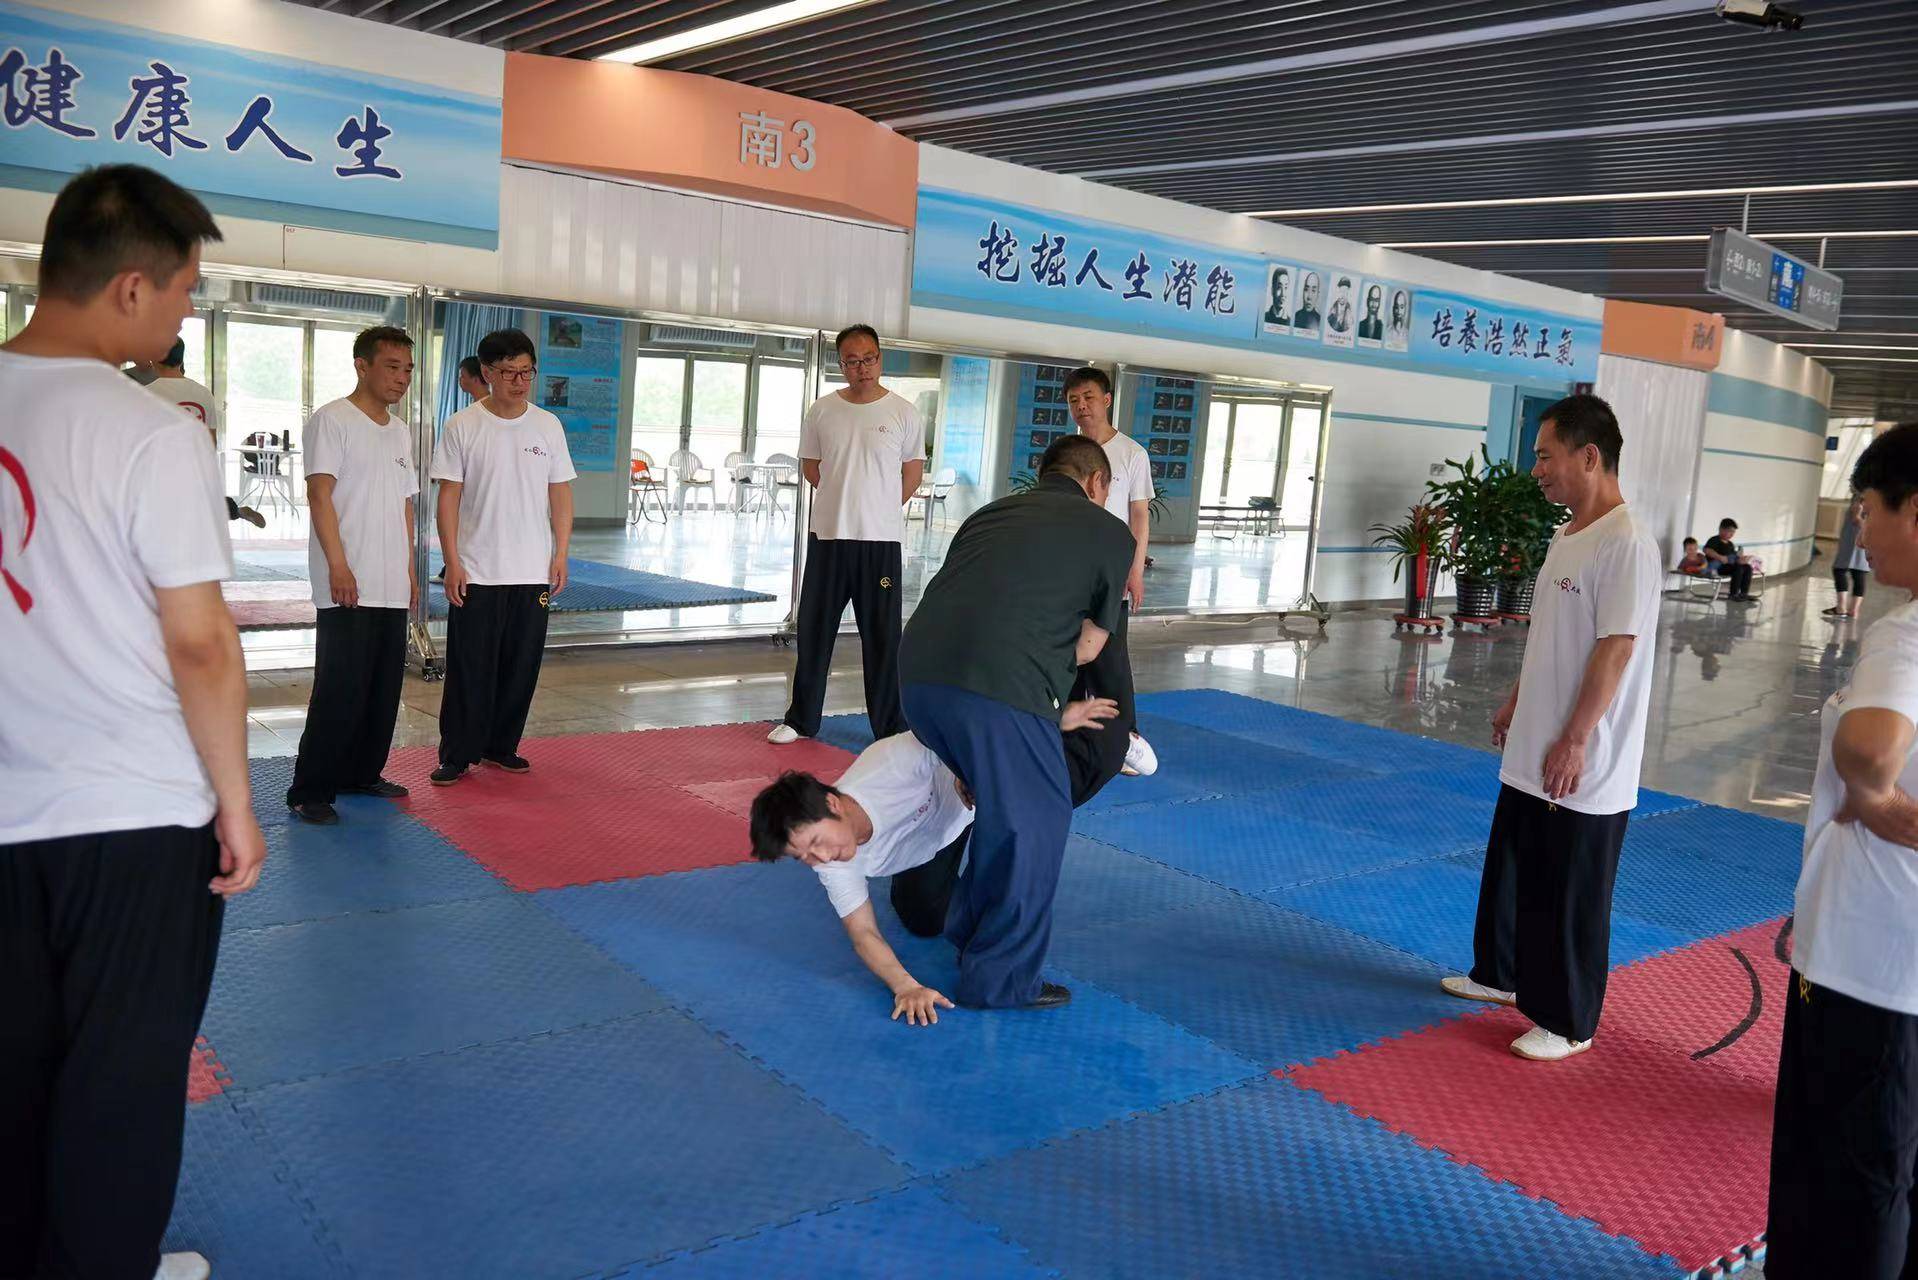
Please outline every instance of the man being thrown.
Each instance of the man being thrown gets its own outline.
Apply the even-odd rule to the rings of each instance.
[[[1157,758],[1150,746],[1136,731],[1133,682],[1127,649],[1127,618],[1142,602],[1154,487],[1149,456],[1143,445],[1118,431],[1110,419],[1112,396],[1110,379],[1103,371],[1089,366],[1074,370],[1065,380],[1067,402],[1080,434],[1102,446],[1111,467],[1112,482],[1103,507],[1127,526],[1135,543],[1117,628],[1094,659],[1080,667],[1072,698],[1095,697],[1111,699],[1119,705],[1119,733],[1068,740],[1067,753],[1088,749],[1121,754],[1124,772],[1145,776],[1157,771]]]
[[[1636,806],[1662,577],[1659,550],[1622,500],[1617,470],[1622,438],[1611,408],[1595,396],[1575,394],[1543,413],[1533,473],[1548,500],[1570,507],[1572,519],[1557,532],[1543,566],[1519,683],[1493,717],[1493,741],[1503,747],[1500,791],[1483,868],[1471,974],[1444,978],[1444,990],[1462,998],[1516,1005],[1535,1025],[1510,1046],[1519,1057],[1558,1061],[1591,1048],[1606,988],[1612,891],[1629,813]]]
[[[1111,484],[1111,467],[1101,446],[1076,433],[1056,440],[1045,453],[1035,489],[992,502],[965,520],[906,630],[901,656],[902,700],[912,732],[974,793],[977,805],[968,863],[953,892],[944,935],[960,950],[956,1001],[975,1007],[1051,1007],[1069,1001],[1069,992],[1040,978],[1050,938],[1051,912],[1070,824],[1071,788],[1058,728],[1061,711],[1076,675],[1082,634],[1099,647],[1118,625],[1122,594],[1136,544],[1126,528],[1101,509]]]
[[[894,994],[893,1016],[919,1026],[938,1022],[936,1009],[953,1007],[942,993],[919,984],[899,961],[881,932],[867,892],[868,877],[891,876],[890,902],[904,927],[917,937],[935,937],[942,931],[972,823],[972,797],[935,755],[908,732],[877,741],[861,753],[835,786],[806,773],[788,772],[763,790],[754,801],[751,817],[752,855],[767,863],[791,855],[816,871],[860,959]],[[1112,701],[1093,699],[1069,704],[1059,726],[1066,737],[1096,736],[1119,709]],[[1074,807],[1095,795],[1111,775],[1100,775],[1101,753],[1067,751]]]

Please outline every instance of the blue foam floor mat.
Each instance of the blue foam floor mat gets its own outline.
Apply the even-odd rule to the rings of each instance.
[[[1139,700],[1164,766],[1156,779],[1119,779],[1075,820],[1057,895],[1048,976],[1073,987],[1073,1004],[1055,1012],[945,1012],[933,1029],[890,1022],[891,997],[859,962],[813,873],[795,862],[733,865],[527,894],[516,894],[415,818],[382,800],[342,799],[343,826],[318,832],[283,816],[291,760],[254,760],[253,782],[272,855],[261,889],[231,904],[205,1034],[232,1083],[187,1114],[187,1153],[169,1247],[206,1248],[221,1280],[369,1277],[816,1277],[1032,1280],[1036,1277],[1672,1275],[1676,1267],[1270,1075],[1269,1071],[1474,1012],[1439,992],[1437,978],[1469,961],[1480,861],[1498,786],[1496,755],[1224,693],[1188,690]],[[1788,911],[1798,863],[1796,828],[1646,790],[1631,826],[1612,920],[1615,965]],[[905,966],[930,986],[950,986],[956,962],[944,942],[907,937],[875,879],[874,912]],[[819,738],[856,752],[871,740],[864,714],[828,717]]]
[[[392,911],[367,912],[302,923],[230,932],[224,938],[203,1032],[238,1085],[253,1087],[385,1060],[556,1030],[661,1007],[661,999],[646,983],[585,944],[523,897],[512,895]]]
[[[622,1271],[608,1280],[765,1280],[769,1277],[805,1277],[812,1280],[1045,1280],[1059,1273],[1035,1265],[1020,1250],[954,1207],[932,1188],[920,1186],[799,1219],[740,1240],[729,1241],[695,1253],[678,1255],[656,1265]]]
[[[1050,975],[1075,987],[1071,1005],[1052,1011],[942,1011],[936,1028],[915,1028],[890,1020],[891,996],[857,961],[810,871],[751,867],[541,893],[541,904],[654,983],[676,1003],[922,1174],[978,1161],[1063,1132],[1088,1127],[1259,1073],[1260,1067],[1056,969]],[[951,948],[940,939],[916,939],[895,930],[889,939],[906,968],[922,983],[949,992],[957,968]],[[730,936],[715,936],[717,923],[729,920]]]
[[[1028,1248],[1035,1263],[1059,1268],[1066,1276],[1118,1280],[1212,1277],[1246,1280],[1380,1276],[1439,1276],[1449,1280],[1504,1280],[1511,1276],[1677,1277],[1677,1266],[1476,1172],[1300,1088],[1270,1077],[1140,1119],[1125,1127],[1085,1134],[951,1177],[942,1186],[954,1202]]]
[[[1059,967],[1272,1069],[1351,1049],[1382,1036],[1427,1025],[1459,1013],[1458,1003],[1438,990],[1442,971],[1432,962],[1256,899],[1240,898],[1167,912],[1142,921],[1056,935],[1051,953]]]
[[[411,1059],[254,1092],[245,1099],[360,1277],[522,1280],[598,1273],[770,1226],[842,1200],[863,1199],[903,1183],[906,1171],[803,1097],[679,1014],[667,1010],[550,1036]]]

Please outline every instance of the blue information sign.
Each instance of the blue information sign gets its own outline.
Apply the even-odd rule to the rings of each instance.
[[[144,164],[201,194],[216,211],[325,228],[491,248],[497,245],[501,114],[500,100],[10,3],[0,3],[0,183],[52,191],[85,167],[115,163]]]

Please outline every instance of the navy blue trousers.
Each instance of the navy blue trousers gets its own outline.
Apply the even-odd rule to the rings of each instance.
[[[908,683],[902,690],[904,709],[913,733],[967,785],[976,800],[968,861],[951,896],[944,935],[958,950],[959,978],[952,998],[968,1007],[1018,1007],[1034,1001],[1043,986],[1041,972],[1050,941],[1052,909],[1071,821],[1072,798],[1058,724],[977,694],[947,686]]]

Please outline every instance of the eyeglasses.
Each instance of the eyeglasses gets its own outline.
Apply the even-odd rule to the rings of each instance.
[[[852,369],[868,368],[878,364],[882,358],[878,355],[867,357],[840,357],[841,368]]]
[[[504,380],[514,382],[529,382],[536,372],[536,367],[530,367],[523,369],[507,369],[496,365],[491,367],[493,373]]]

